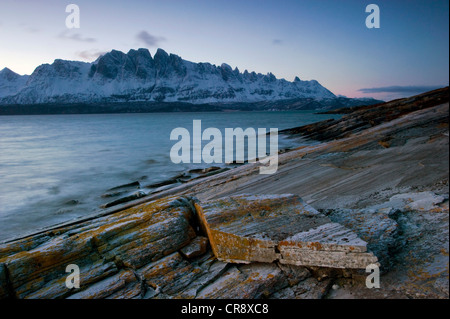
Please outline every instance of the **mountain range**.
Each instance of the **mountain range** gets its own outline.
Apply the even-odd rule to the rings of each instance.
[[[271,73],[263,74],[235,69],[224,63],[219,66],[208,63],[196,63],[185,60],[174,54],[170,54],[159,48],[153,57],[148,50],[142,48],[125,53],[116,50],[106,53],[90,63],[57,59],[51,64],[43,64],[37,67],[31,75],[19,75],[7,68],[0,71],[0,106],[5,107],[39,105],[63,105],[65,109],[73,105],[129,105],[125,108],[132,111],[133,105],[142,106],[167,104],[172,105],[211,105],[230,108],[263,109],[315,109],[324,110],[341,107],[365,104],[374,104],[381,101],[370,99],[353,99],[338,97],[315,80],[303,81],[296,77],[293,82],[277,78]]]

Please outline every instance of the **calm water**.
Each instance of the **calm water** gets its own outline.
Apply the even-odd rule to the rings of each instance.
[[[109,188],[139,180],[143,185],[161,181],[193,167],[206,167],[206,164],[173,164],[169,156],[171,148],[176,141],[170,141],[170,132],[177,127],[184,127],[192,132],[192,120],[197,119],[202,120],[202,130],[211,127],[219,128],[223,132],[226,127],[278,128],[279,130],[337,117],[328,115],[316,115],[311,112],[297,111],[293,112],[241,112],[219,113],[166,113],[87,115],[0,116],[0,240],[19,235],[39,228],[85,215],[100,210],[98,206],[114,199],[101,197]],[[293,146],[297,141],[280,137],[279,144],[281,148]]]

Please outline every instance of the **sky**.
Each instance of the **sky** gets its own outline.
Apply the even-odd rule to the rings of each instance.
[[[131,49],[148,48],[153,55],[158,47],[192,62],[208,62],[218,65],[226,63],[242,71],[246,70],[265,74],[271,72],[277,77],[293,81],[296,75],[303,80],[315,79],[335,94],[351,97],[373,97],[385,100],[412,95],[449,84],[449,1],[432,0],[410,0],[406,1],[384,0],[307,0],[126,0],[70,0],[0,0],[0,70],[6,67],[20,74],[31,74],[38,65],[52,62],[57,58],[92,62],[101,54],[114,49],[127,52]],[[80,7],[80,28],[67,29],[65,21],[67,16],[66,6],[72,3]],[[366,28],[366,5],[377,4],[380,10],[380,28]]]

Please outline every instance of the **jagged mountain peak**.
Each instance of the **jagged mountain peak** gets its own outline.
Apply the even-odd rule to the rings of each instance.
[[[127,54],[130,57],[142,57],[150,60],[151,58],[152,60],[151,54],[149,50],[145,48],[140,48],[136,50],[134,49],[130,49]]]
[[[0,71],[0,76],[1,76],[6,79],[10,81],[15,80],[21,77],[23,77],[17,73],[16,73],[10,69],[6,67]]]
[[[29,78],[29,75],[21,75],[17,73],[6,67],[0,71],[0,100],[2,96],[9,96],[17,94],[26,84]]]
[[[8,68],[6,67],[4,67],[1,71],[0,69],[0,74],[12,73],[16,73],[14,72]]]
[[[157,60],[167,60],[169,58],[169,54],[164,50],[160,48],[158,48],[155,54],[154,59]]]
[[[228,64],[226,63],[222,63],[221,66],[221,68],[227,71],[232,71],[232,67]]]
[[[139,101],[155,101],[201,103],[220,103],[253,102],[286,100],[296,98],[311,98],[315,99],[334,98],[334,94],[315,81],[301,81],[298,77],[292,82],[277,78],[271,71],[265,75],[245,70],[242,74],[236,66],[233,70],[229,64],[223,63],[219,66],[208,63],[197,63],[186,61],[176,54],[168,53],[159,47],[153,57],[147,48],[130,49],[127,53],[117,50],[111,50],[90,63],[57,59],[51,64],[44,64],[36,68],[28,82],[15,90],[3,90],[0,94],[0,104],[66,103],[128,102]],[[6,81],[0,78],[0,86]]]

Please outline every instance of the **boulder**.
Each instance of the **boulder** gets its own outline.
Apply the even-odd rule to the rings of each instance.
[[[283,264],[291,264],[301,266],[317,266],[335,268],[365,268],[370,264],[377,263],[377,257],[367,251],[367,244],[352,231],[339,224],[334,222],[305,203],[297,195],[242,195],[214,200],[201,204],[196,204],[196,209],[203,229],[208,235],[215,256],[220,260],[234,263],[271,262],[278,261]]]

